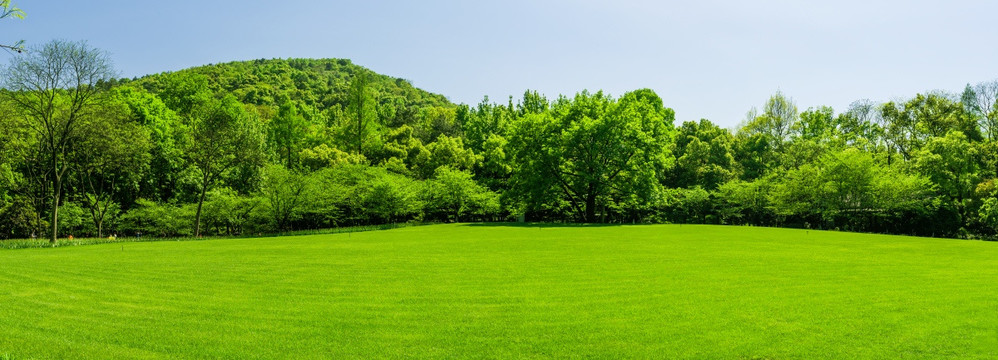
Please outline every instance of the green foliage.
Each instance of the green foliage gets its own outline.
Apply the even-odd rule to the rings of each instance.
[[[288,168],[295,169],[299,167],[300,158],[303,145],[308,129],[308,124],[303,117],[299,115],[297,107],[294,103],[288,101],[281,105],[278,111],[277,116],[270,120],[267,135],[267,139],[270,149],[275,155],[279,162]]]
[[[261,193],[266,200],[266,209],[276,230],[284,231],[291,230],[291,226],[294,221],[298,220],[301,215],[301,210],[305,205],[306,195],[314,190],[310,188],[310,179],[306,176],[299,174],[280,165],[269,165],[264,171]]]
[[[472,170],[480,160],[480,156],[477,156],[472,150],[464,148],[463,139],[444,135],[440,135],[434,142],[427,145],[425,151],[421,151],[416,154],[414,167],[421,178],[425,179],[433,176],[437,169],[443,166],[448,166],[460,170]]]
[[[164,81],[173,75],[201,75],[207,80],[206,86],[214,93],[233,94],[241,103],[279,107],[285,98],[300,103],[306,107],[321,110],[339,105],[344,108],[349,104],[347,93],[353,77],[362,73],[368,73],[370,86],[375,98],[405,98],[408,104],[416,106],[452,106],[444,96],[430,93],[417,89],[407,80],[376,74],[345,59],[260,59],[251,61],[233,62],[196,67],[175,72],[146,76],[134,82],[154,93],[159,93]]]
[[[580,221],[595,222],[611,214],[597,209],[607,209],[611,203],[620,203],[631,197],[650,199],[661,187],[659,176],[669,164],[667,145],[671,135],[674,112],[663,106],[660,98],[649,90],[639,90],[624,95],[618,102],[600,92],[593,94],[583,92],[576,95],[574,99],[561,98],[554,103],[550,112],[527,115],[513,125],[510,143],[512,160],[517,167],[512,174],[513,196],[523,202],[528,210],[552,210],[564,212]],[[568,207],[549,208],[554,198],[560,198]]]
[[[979,210],[979,221],[985,225],[993,233],[998,232],[998,198],[994,197],[985,198]]]
[[[750,134],[761,134],[779,150],[786,141],[788,141],[792,131],[796,128],[801,127],[797,124],[798,118],[798,112],[797,107],[793,100],[782,93],[778,91],[765,104],[762,114],[749,119],[743,130]]]
[[[721,185],[715,195],[718,199],[718,214],[723,223],[734,224],[745,224],[772,225],[776,217],[768,198],[773,186],[773,179],[768,176],[750,181],[735,180]]]
[[[312,175],[315,189],[322,189],[312,193],[313,198],[309,200],[309,208],[305,217],[316,223],[316,227],[340,224],[365,224],[375,222],[389,222],[406,221],[418,218],[422,212],[423,204],[420,195],[423,190],[423,183],[389,171],[382,167],[374,167],[363,165],[343,165],[320,170]]]
[[[721,184],[737,177],[737,169],[732,147],[734,142],[733,136],[727,131],[704,119],[699,122],[685,122],[679,127],[678,132],[672,146],[672,152],[676,157],[675,167],[671,169],[673,173],[669,182],[674,187],[685,188],[700,186],[708,190],[715,190]]]
[[[979,166],[977,149],[969,142],[962,132],[951,131],[943,137],[934,137],[929,139],[924,147],[916,153],[913,163],[914,168],[937,184],[941,193],[953,199],[957,202],[962,202],[970,197],[979,180],[977,176]]]
[[[11,17],[19,19],[24,19],[25,15],[24,11],[12,4],[10,0],[0,0],[0,19]]]
[[[503,103],[491,103],[487,97],[476,106],[450,104],[444,97],[416,89],[407,81],[380,75],[344,60],[252,60],[205,66],[129,80],[108,81],[39,93],[24,86],[16,71],[7,73],[0,111],[0,238],[56,234],[44,226],[72,221],[45,221],[39,214],[55,214],[54,198],[86,210],[89,223],[72,225],[76,234],[99,235],[141,228],[151,234],[242,234],[423,220],[458,221],[508,219],[523,216],[532,220],[596,222],[688,222],[790,226],[967,237],[991,235],[989,193],[981,193],[982,184],[998,176],[998,144],[993,139],[998,87],[983,83],[965,88],[961,97],[935,92],[883,104],[865,100],[854,102],[843,114],[821,105],[800,112],[791,98],[778,91],[735,130],[724,129],[705,119],[673,127],[675,115],[651,89],[636,90],[617,98],[587,91],[550,100],[534,90]],[[72,109],[73,90],[93,91],[87,109],[60,141],[37,131],[40,119],[65,120],[66,111],[30,112],[31,98],[51,99],[51,109]],[[184,213],[191,209],[192,216],[176,216],[161,230],[141,213]],[[101,62],[100,51],[82,60]]]
[[[240,235],[252,230],[273,230],[269,227],[259,225],[264,222],[260,220],[257,211],[261,206],[262,199],[241,195],[229,188],[218,188],[210,191],[206,196],[203,209],[203,220],[206,233],[218,235]],[[176,234],[179,236],[184,234]]]
[[[148,133],[148,140],[151,144],[148,174],[141,179],[139,193],[145,197],[162,201],[171,200],[178,185],[178,173],[184,168],[182,147],[187,140],[187,128],[178,115],[165,104],[158,96],[137,88],[129,86],[116,87],[111,92],[111,98],[127,106],[131,120],[143,126],[143,130]],[[140,138],[130,139],[119,139],[120,143],[141,143],[144,139]]]
[[[121,223],[122,235],[173,237],[178,236],[189,236],[194,233],[191,225],[194,221],[194,210],[192,205],[178,205],[152,202],[148,200],[140,199],[136,201],[136,205],[122,216]]]
[[[25,12],[19,8],[12,4],[10,0],[0,0],[0,19],[8,18],[25,19]],[[24,41],[21,40],[13,45],[0,45],[0,47],[12,50],[18,53],[24,52]]]
[[[497,194],[478,184],[474,181],[471,172],[454,169],[448,166],[441,166],[436,169],[434,178],[428,183],[428,196],[426,212],[431,219],[460,222],[467,221],[471,218],[480,220],[493,219],[500,212],[499,198]]]
[[[375,106],[376,106],[373,90],[370,86],[370,74],[366,70],[354,74],[347,95],[347,117],[344,122],[343,131],[344,144],[349,144],[354,154],[363,155],[364,145],[369,142],[370,134],[377,130]]]
[[[805,226],[846,227],[853,230],[867,228],[878,218],[888,218],[898,220],[914,214],[924,215],[923,211],[931,205],[932,183],[928,178],[905,174],[897,168],[879,164],[869,155],[854,149],[848,149],[842,152],[831,153],[824,156],[816,164],[808,164],[781,175],[768,195],[768,202],[776,214]]]

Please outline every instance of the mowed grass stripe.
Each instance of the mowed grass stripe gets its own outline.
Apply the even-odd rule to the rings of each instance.
[[[586,357],[837,359],[848,358],[998,358],[998,243],[782,229],[715,226],[491,226],[456,224],[348,234],[179,242],[154,242],[0,251],[0,352],[19,358],[279,358],[466,357],[507,358]]]

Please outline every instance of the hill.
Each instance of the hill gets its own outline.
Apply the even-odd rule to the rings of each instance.
[[[176,73],[192,73],[207,76],[210,88],[216,93],[233,94],[237,99],[246,104],[279,106],[284,97],[321,110],[338,105],[346,107],[346,95],[350,82],[357,73],[364,71],[372,75],[371,86],[376,92],[376,99],[404,98],[409,105],[420,107],[427,106],[454,106],[445,96],[428,92],[415,87],[408,80],[375,73],[346,59],[299,59],[262,59],[247,61],[238,61],[194,67],[178,71],[144,76],[135,80],[137,84],[154,93],[158,92],[161,78]]]
[[[998,299],[994,295],[994,280],[998,275],[998,243],[753,227],[669,225],[641,226],[527,226],[451,224],[349,234],[176,242],[137,243],[0,251],[0,358],[401,358],[534,358],[876,359],[917,358],[993,359],[998,356]]]

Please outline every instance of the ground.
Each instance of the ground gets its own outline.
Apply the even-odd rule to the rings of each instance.
[[[348,234],[193,241],[111,244],[42,249],[0,250],[0,359],[135,358],[582,358],[885,359],[913,358],[998,359],[998,243],[751,227],[658,225],[652,226],[521,226],[450,224]]]

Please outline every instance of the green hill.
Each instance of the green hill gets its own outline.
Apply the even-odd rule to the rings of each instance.
[[[415,87],[408,80],[375,73],[346,59],[261,59],[248,61],[238,61],[194,67],[178,71],[145,76],[134,81],[151,92],[158,92],[161,78],[173,73],[194,73],[206,76],[212,90],[218,93],[232,94],[245,104],[280,106],[283,96],[319,110],[339,105],[346,107],[346,92],[353,76],[362,70],[372,73],[371,86],[376,92],[379,99],[404,98],[409,105],[420,107],[427,106],[454,106],[445,96],[428,92]]]

